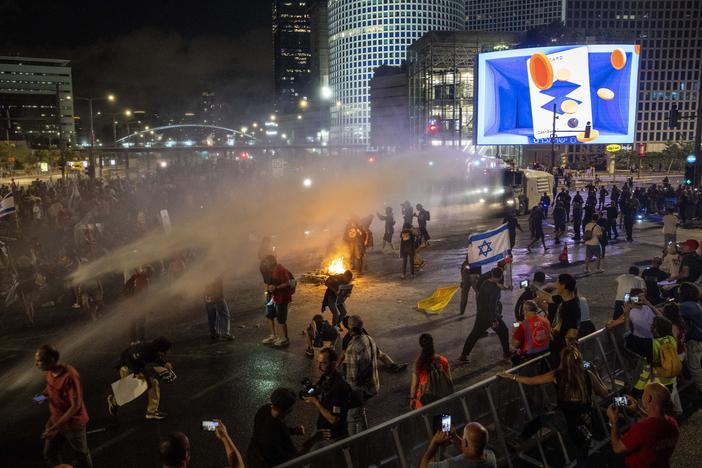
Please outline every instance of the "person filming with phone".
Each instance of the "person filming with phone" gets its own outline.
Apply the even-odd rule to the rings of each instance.
[[[611,426],[610,433],[612,451],[616,454],[626,454],[625,466],[638,468],[653,467],[668,467],[679,437],[678,425],[675,419],[665,414],[665,409],[671,398],[670,392],[660,383],[653,382],[647,384],[644,389],[642,399],[642,406],[639,406],[634,398],[630,396],[624,396],[626,403],[624,407],[613,404],[608,407],[607,414]],[[633,423],[625,434],[620,434],[619,425],[620,414],[625,411],[631,413],[640,418],[637,422]]]
[[[486,428],[477,422],[472,422],[465,425],[462,438],[450,429],[446,431],[444,427],[437,431],[431,440],[427,449],[423,455],[420,464],[420,468],[497,468],[497,463],[495,453],[486,448],[488,443],[488,432]],[[440,447],[444,446],[451,444],[460,452],[457,456],[440,461],[432,461]]]
[[[512,339],[513,345],[517,352],[512,358],[513,365],[518,365],[540,355],[548,351],[551,331],[551,325],[547,318],[541,315],[542,312],[533,300],[527,300],[523,305],[524,317],[523,321],[514,323],[514,330]]]
[[[159,445],[159,456],[162,468],[186,468],[190,465],[191,455],[190,442],[187,436],[181,432],[173,432],[161,438]],[[213,432],[217,439],[219,439],[225,450],[227,462],[225,468],[244,468],[245,466],[241,453],[232,440],[224,423],[219,419],[201,422],[203,431]]]

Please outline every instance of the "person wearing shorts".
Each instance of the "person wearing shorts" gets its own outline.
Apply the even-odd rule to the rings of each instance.
[[[593,257],[597,259],[597,271],[602,272],[601,266],[602,256],[602,249],[600,241],[604,233],[601,227],[597,223],[599,218],[597,214],[592,215],[592,221],[585,226],[585,237],[588,237],[588,233],[591,232],[590,238],[585,240],[586,253],[585,266],[585,273],[590,273],[590,262]]]
[[[292,290],[291,285],[292,275],[286,268],[279,264],[274,256],[270,255],[264,258],[266,270],[271,274],[264,277],[267,284],[267,291],[270,296],[270,300],[267,305],[266,312],[266,316],[270,322],[271,328],[271,335],[262,341],[265,344],[272,344],[275,346],[285,346],[289,344],[287,325],[288,305],[292,299]],[[280,326],[283,336],[278,337],[276,333],[275,320]]]

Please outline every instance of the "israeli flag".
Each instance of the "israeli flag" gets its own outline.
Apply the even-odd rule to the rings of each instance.
[[[504,224],[496,229],[481,233],[477,233],[470,235],[468,243],[468,257],[469,267],[472,268],[483,266],[495,263],[511,255],[509,237],[508,224]]]
[[[3,197],[0,201],[0,218],[13,213],[16,211],[14,200],[12,191]]]

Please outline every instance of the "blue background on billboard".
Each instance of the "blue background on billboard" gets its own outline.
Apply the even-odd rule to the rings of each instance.
[[[519,144],[550,143],[550,138],[538,141],[534,139],[527,61],[535,52],[550,54],[585,46],[583,45],[519,49],[479,54],[478,82],[478,89],[476,135],[478,144]],[[632,143],[634,138],[634,125],[636,105],[636,86],[639,58],[632,45],[588,45],[588,54],[591,102],[592,108],[592,128],[600,132],[599,136],[588,144]],[[626,65],[617,71],[611,64],[611,52],[616,48],[622,49],[626,56]],[[607,88],[614,92],[615,98],[608,101],[597,97],[598,88]],[[557,143],[577,144],[576,133],[558,136]],[[560,111],[560,117],[557,121],[557,130],[569,130],[566,119]],[[555,86],[542,93],[552,95],[555,91]],[[584,129],[584,123],[579,123],[578,128]]]

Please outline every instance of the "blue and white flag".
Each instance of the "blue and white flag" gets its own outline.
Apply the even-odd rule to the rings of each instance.
[[[470,268],[488,265],[499,261],[511,255],[509,237],[508,224],[504,224],[496,229],[481,233],[470,234],[468,248],[468,260]]]
[[[13,213],[16,211],[14,200],[12,191],[3,197],[0,201],[0,218]]]

